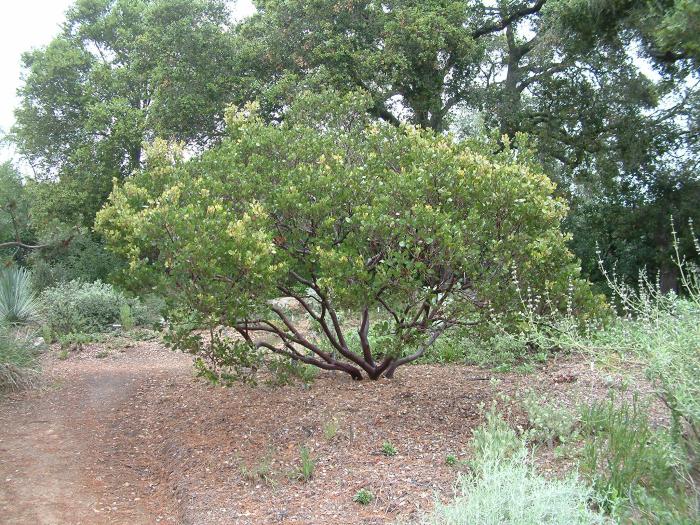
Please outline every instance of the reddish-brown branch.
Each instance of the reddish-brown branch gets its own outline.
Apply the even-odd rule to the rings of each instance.
[[[369,311],[367,307],[365,307],[362,313],[362,318],[360,327],[358,331],[359,338],[365,361],[372,367],[375,368],[375,363],[372,356],[368,335],[369,327]]]

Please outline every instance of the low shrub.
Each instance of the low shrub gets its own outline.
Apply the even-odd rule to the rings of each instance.
[[[0,322],[0,392],[10,391],[22,389],[32,385],[37,377],[37,371],[36,348],[33,343],[33,334],[29,332],[19,332]]]
[[[495,326],[486,326],[482,333],[471,333],[467,331],[455,330],[444,334],[429,350],[420,362],[442,364],[461,363],[489,368],[497,372],[509,372],[514,370],[524,372],[532,372],[537,364],[546,361],[548,354],[546,350],[539,349],[531,343],[527,330],[510,332],[501,329]]]
[[[272,376],[270,383],[277,386],[282,386],[291,384],[295,381],[299,381],[306,387],[310,386],[315,380],[318,374],[318,369],[312,366],[286,358],[270,358],[265,363]]]
[[[85,345],[92,343],[101,342],[103,339],[102,335],[98,333],[85,333],[80,332],[76,333],[70,333],[61,335],[58,337],[58,341],[62,350],[82,351]]]
[[[134,328],[135,324],[134,314],[130,305],[125,303],[120,306],[119,313],[119,318],[121,326],[125,330],[131,330]]]
[[[73,232],[70,243],[56,242],[46,249],[34,252],[29,256],[28,261],[33,273],[35,289],[39,291],[73,280],[79,280],[85,282],[93,282],[99,280],[104,280],[124,266],[124,262],[118,257],[105,249],[103,243],[96,239],[86,232]]]
[[[122,317],[128,310],[131,318],[135,324],[141,324],[148,320],[150,314],[145,306],[135,299],[128,298],[122,293],[111,285],[97,281],[90,283],[79,281],[71,281],[56,285],[43,291],[40,296],[43,316],[46,323],[56,335],[85,332],[98,332],[108,330],[113,324],[118,324],[122,321]]]
[[[551,448],[557,443],[563,443],[575,436],[577,426],[579,422],[576,414],[569,410],[557,407],[540,398],[530,391],[521,401],[528,418],[529,427],[525,433],[525,437],[529,442],[544,443]]]
[[[426,525],[456,525],[469,524],[492,525],[538,525],[544,523],[556,525],[589,525],[606,522],[604,516],[592,509],[589,504],[593,495],[591,489],[574,476],[561,480],[549,480],[539,474],[532,463],[524,443],[517,434],[494,410],[487,414],[486,423],[474,431],[473,445],[475,458],[471,463],[472,471],[459,477],[458,484],[459,495],[447,504],[437,501],[434,511],[421,519],[420,523]]]
[[[499,461],[507,459],[514,455],[516,451],[520,450],[523,446],[523,441],[501,416],[494,406],[484,414],[486,419],[484,424],[474,430],[472,436],[471,446],[476,457],[481,461]]]
[[[138,324],[157,330],[161,330],[164,320],[163,316],[166,309],[166,303],[164,299],[158,295],[154,294],[145,294],[140,300],[141,308],[137,309],[138,319],[137,318]]]
[[[636,523],[681,523],[695,513],[695,504],[684,486],[686,476],[687,462],[684,452],[667,429],[653,429],[649,421],[647,407],[641,404],[635,397],[632,402],[623,401],[617,402],[612,398],[583,408],[581,415],[581,431],[585,438],[582,454],[581,469],[591,480],[605,510],[622,521],[631,520]]]

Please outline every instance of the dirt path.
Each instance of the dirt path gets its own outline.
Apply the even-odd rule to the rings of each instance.
[[[0,401],[0,524],[128,524],[179,523],[174,507],[157,489],[160,480],[148,468],[148,460],[121,430],[123,413],[137,408],[139,387],[155,381],[167,381],[176,376],[191,373],[189,361],[152,343],[125,344],[125,348],[112,349],[106,357],[104,347],[89,348],[63,362],[51,358],[46,364],[45,384],[43,388]]]

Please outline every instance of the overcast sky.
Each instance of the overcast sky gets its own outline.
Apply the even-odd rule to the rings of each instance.
[[[66,11],[74,0],[11,0],[2,2],[2,14],[0,21],[0,131],[8,132],[14,122],[13,111],[17,103],[16,91],[20,84],[20,66],[22,53],[31,49],[45,46],[58,33]],[[243,18],[253,12],[251,0],[239,0],[231,3],[235,19]],[[9,150],[0,151],[0,160],[5,160],[13,155]]]

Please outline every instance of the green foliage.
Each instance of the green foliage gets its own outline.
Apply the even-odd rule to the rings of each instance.
[[[498,372],[510,372],[514,370],[527,371],[531,372],[536,365],[543,363],[547,360],[548,354],[547,350],[539,348],[533,343],[529,327],[519,324],[509,326],[507,331],[497,322],[491,320],[480,331],[470,330],[456,330],[446,333],[431,347],[422,360],[424,362],[445,364],[454,363],[461,363],[486,367]]]
[[[31,386],[36,381],[37,375],[36,371],[37,365],[37,348],[32,344],[33,332],[19,331],[8,326],[0,320],[0,393],[8,391],[19,390]]]
[[[194,331],[199,325],[196,316],[190,316],[186,318],[181,316],[178,324],[170,326],[164,337],[167,344],[174,348],[195,355],[195,366],[198,376],[206,379],[214,384],[229,385],[235,382],[240,382],[251,384],[257,384],[257,372],[264,364],[264,356],[259,351],[253,351],[243,342],[226,335],[222,329],[210,329],[207,344],[208,353],[204,354],[201,351],[205,344],[203,335]]]
[[[373,493],[369,490],[365,488],[361,488],[353,497],[353,501],[362,505],[367,505],[374,501],[375,497]]]
[[[337,436],[340,429],[340,424],[337,418],[333,417],[332,419],[324,423],[322,429],[324,438],[328,440],[333,440]]]
[[[117,273],[124,265],[122,260],[106,250],[103,243],[93,238],[90,234],[80,231],[68,231],[60,228],[53,234],[46,233],[41,241],[49,243],[48,247],[34,252],[27,257],[27,263],[32,268],[34,286],[36,290],[41,291],[56,284],[73,280],[78,280],[86,282],[105,281],[112,275]]]
[[[540,162],[572,206],[565,228],[573,234],[571,250],[584,261],[584,275],[603,281],[592,259],[598,241],[606,259],[619,259],[621,274],[631,281],[641,265],[663,272],[664,288],[673,288],[677,276],[667,267],[671,241],[658,219],[671,211],[679,217],[700,219],[695,204],[700,197],[696,166],[700,101],[697,82],[699,8],[693,0],[646,2],[623,0],[508,0],[495,4],[490,0],[453,0],[402,2],[316,0],[311,9],[305,0],[289,0],[260,4],[256,14],[233,28],[225,0],[78,0],[68,12],[59,34],[46,47],[27,52],[23,58],[25,73],[12,138],[20,155],[32,166],[36,180],[23,184],[13,167],[6,165],[0,178],[0,241],[61,239],[76,226],[89,227],[115,185],[144,167],[146,155],[142,145],[155,136],[182,143],[192,151],[203,151],[221,140],[226,105],[259,102],[261,118],[277,123],[287,118],[287,109],[307,91],[368,92],[362,112],[399,127],[404,122],[441,132],[451,129],[496,151],[517,143],[519,160]],[[76,260],[44,251],[32,257],[40,289],[62,280],[106,280],[107,274],[122,267],[120,258],[109,259],[98,245]],[[4,248],[0,256],[24,259],[27,249]],[[376,337],[377,347],[393,348],[391,338]]]
[[[574,524],[589,525],[606,522],[604,517],[590,509],[591,490],[574,476],[561,480],[550,480],[538,473],[533,465],[522,440],[495,411],[491,410],[486,415],[486,423],[474,431],[473,444],[475,459],[471,462],[472,471],[468,474],[460,476],[458,484],[460,494],[452,501],[446,504],[436,500],[435,511],[421,519],[421,524],[471,524],[498,525],[507,523],[513,525],[538,525],[544,523],[567,525]]]
[[[277,385],[284,385],[289,384],[296,380],[300,382],[307,387],[313,383],[318,373],[318,369],[309,365],[285,358],[272,358],[266,360],[266,366],[273,376],[272,382]]]
[[[389,441],[385,441],[382,445],[381,450],[383,455],[389,457],[395,456],[397,454],[397,450],[395,446]]]
[[[523,398],[522,403],[528,418],[529,426],[525,434],[526,441],[546,443],[551,448],[557,443],[563,443],[575,437],[576,428],[579,422],[575,414],[564,408],[560,408],[550,403],[544,402],[534,393],[530,392]]]
[[[508,459],[523,448],[523,441],[514,430],[510,427],[497,410],[495,406],[493,406],[485,412],[485,423],[474,430],[472,435],[471,448],[473,449],[475,457],[486,462],[495,462]]]
[[[517,263],[531,288],[558,298],[572,286],[576,312],[584,316],[599,303],[582,280],[559,227],[567,207],[552,195],[553,183],[507,148],[496,155],[432,132],[370,123],[363,115],[368,101],[365,95],[305,94],[289,109],[281,125],[267,125],[256,116],[254,107],[229,112],[229,136],[219,147],[187,162],[160,141],[149,151],[149,166],[114,191],[106,208],[98,215],[97,228],[117,252],[128,258],[134,283],[150,282],[176,292],[184,320],[195,318],[200,325],[226,325],[235,328],[247,343],[312,364],[342,370],[359,379],[362,370],[373,379],[421,356],[446,328],[459,323],[482,322],[490,310],[508,317],[519,300],[510,284],[510,267]],[[342,363],[294,328],[292,320],[269,302],[280,295],[296,297],[310,321]],[[352,324],[359,327],[359,345],[352,348],[333,319],[339,311],[359,311],[363,317]],[[254,332],[273,334],[280,344],[251,343]],[[372,323],[370,311],[383,313]]]
[[[101,342],[103,339],[101,334],[93,333],[86,333],[79,332],[75,333],[71,333],[63,334],[58,336],[58,342],[62,350],[73,350],[78,352],[82,351],[84,346],[91,343]]]
[[[582,433],[587,436],[582,453],[581,470],[592,479],[596,492],[600,495],[603,508],[614,515],[628,519],[641,513],[649,523],[662,523],[679,522],[693,514],[696,510],[683,485],[683,477],[687,467],[685,453],[665,430],[652,430],[646,410],[636,399],[631,402],[616,402],[612,397],[609,401],[597,403],[583,409],[581,420]]]
[[[21,240],[23,243],[30,244],[35,240],[30,224],[30,201],[18,170],[9,162],[2,162],[0,166],[0,244]],[[21,260],[22,249],[16,246],[8,246],[4,248],[0,247],[0,262],[10,259]]]
[[[32,287],[31,274],[27,269],[14,266],[0,268],[0,323],[25,324],[37,320],[39,312],[39,304]]]
[[[84,332],[98,332],[107,330],[120,321],[121,308],[125,306],[130,308],[136,323],[140,323],[141,319],[146,316],[145,308],[136,300],[129,299],[111,285],[99,282],[89,283],[78,281],[70,281],[44,290],[40,296],[42,307],[42,315],[46,323],[56,335]]]
[[[633,281],[640,266],[666,271],[671,245],[658,218],[672,211],[679,217],[700,219],[696,204],[700,196],[697,172],[699,92],[697,82],[700,10],[695,0],[667,0],[651,2],[624,0],[511,0],[500,2],[481,0],[456,0],[400,2],[317,0],[311,10],[305,0],[288,0],[270,3],[235,29],[237,103],[259,100],[266,118],[275,121],[302,89],[321,91],[330,87],[341,92],[369,89],[371,115],[396,125],[406,122],[435,130],[456,129],[464,136],[481,138],[485,131],[514,140],[520,132],[528,135],[535,154],[573,206],[568,228],[574,235],[573,250],[584,262],[584,274],[603,281],[593,261],[596,241],[603,245],[606,257],[618,259],[625,277]],[[661,73],[660,78],[648,72],[654,68]]]
[[[46,344],[52,344],[55,340],[55,335],[53,331],[49,325],[43,324],[40,328],[41,335],[44,340]]]
[[[665,58],[670,59],[676,58],[690,61],[697,68],[700,62],[700,6],[692,0],[678,0],[673,3],[673,9],[666,11],[657,10],[661,16],[663,23],[653,26],[655,43],[666,53]]]
[[[670,428],[652,428],[645,406],[635,399],[632,403],[607,401],[582,408],[580,431],[584,439],[582,467],[592,479],[606,509],[625,523],[695,523],[698,519],[697,493],[692,480],[699,463],[700,437],[698,433],[700,386],[697,373],[700,368],[700,292],[698,268],[681,256],[681,246],[673,230],[671,234],[676,250],[676,266],[682,288],[683,299],[674,293],[664,293],[659,280],[651,282],[642,271],[636,286],[630,286],[613,271],[607,270],[601,261],[601,272],[611,288],[614,306],[622,314],[598,329],[581,331],[564,318],[555,326],[538,330],[538,341],[542,346],[571,349],[604,359],[612,357],[637,360],[642,363],[657,395],[668,409],[671,421]]]
[[[458,463],[458,457],[452,454],[448,454],[445,458],[445,464],[449,466],[456,466]]]
[[[494,21],[478,15],[482,12],[460,1],[391,4],[391,8],[374,1],[344,3],[331,0],[321,0],[311,9],[301,0],[271,3],[236,29],[237,54],[235,64],[239,94],[261,100],[265,112],[273,115],[294,95],[300,83],[310,89],[332,88],[341,91],[352,91],[364,86],[372,86],[372,113],[383,118],[398,121],[392,114],[389,98],[394,94],[400,94],[413,124],[440,129],[446,128],[447,99],[453,104],[466,98],[466,90],[472,88],[469,71],[484,55],[484,43],[476,41],[471,31]],[[467,13],[475,15],[473,21]]]
[[[606,278],[613,294],[613,303],[622,315],[606,326],[604,330],[591,331],[585,334],[559,329],[546,343],[543,337],[543,344],[555,345],[593,353],[597,355],[614,354],[640,359],[645,363],[647,374],[656,387],[659,395],[671,413],[675,435],[683,437],[689,452],[697,451],[697,444],[700,440],[700,383],[697,372],[700,368],[700,356],[697,351],[700,340],[700,274],[697,266],[689,262],[682,256],[679,242],[673,229],[672,236],[676,250],[676,266],[681,286],[682,298],[672,292],[664,293],[658,280],[651,282],[643,271],[635,287],[626,284],[614,272],[610,273],[601,263],[601,271]],[[700,244],[695,238],[694,247],[700,254]],[[691,458],[696,457],[696,453],[691,453]]]
[[[135,325],[135,320],[132,309],[130,305],[125,303],[120,306],[119,311],[119,320],[121,325],[123,329],[128,331],[133,329]]]
[[[650,180],[643,192],[639,190],[639,184],[627,183],[623,189],[616,186],[597,189],[593,195],[575,196],[571,206],[572,210],[566,222],[566,229],[572,233],[572,249],[583,262],[584,273],[605,287],[606,281],[595,258],[602,258],[607,268],[615,263],[617,276],[630,284],[636,284],[639,268],[646,268],[649,275],[655,277],[660,272],[661,284],[665,290],[678,288],[678,276],[671,257],[673,253],[673,240],[668,227],[668,218],[671,213],[683,223],[691,220],[700,221],[700,215],[695,204],[700,198],[700,184],[693,172],[694,168],[690,166],[675,173],[660,173]],[[680,239],[685,248],[692,248],[692,234],[685,228]],[[651,160],[656,163],[663,163],[660,155]],[[696,255],[691,257],[697,264],[700,260]],[[665,165],[674,165],[671,160]]]
[[[438,502],[432,515],[424,517],[420,523],[427,525],[454,525],[472,523],[495,525],[506,523],[514,525],[538,525],[542,523],[565,525],[577,524],[588,525],[605,522],[604,517],[597,514],[588,507],[591,494],[589,489],[575,478],[560,480],[550,480],[535,472],[534,468],[528,464],[528,457],[522,452],[512,460],[491,464],[480,464],[478,473],[461,476],[459,483],[460,494],[452,502],[445,504]]]
[[[164,314],[167,308],[166,302],[160,295],[150,293],[139,297],[143,308],[139,310],[139,320],[140,324],[153,330],[159,331],[163,328]]]
[[[307,447],[300,447],[300,464],[297,470],[296,474],[296,478],[301,481],[307,482],[312,478],[315,468],[315,462],[311,456],[310,451]]]

